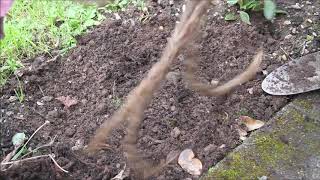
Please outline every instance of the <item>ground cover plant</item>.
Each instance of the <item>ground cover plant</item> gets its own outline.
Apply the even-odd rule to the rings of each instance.
[[[250,20],[250,16],[247,12],[263,12],[264,16],[267,20],[273,20],[276,14],[281,13],[286,13],[285,11],[277,9],[277,7],[276,3],[272,0],[227,0],[228,5],[238,5],[240,9],[239,14],[240,18],[244,23],[251,24]],[[226,14],[225,19],[226,20],[230,21],[231,20],[236,20],[237,18],[236,14],[232,12]]]
[[[100,24],[100,23],[105,17],[98,10],[96,6],[79,4],[73,1],[51,1],[29,0],[17,0],[6,19],[5,26],[6,38],[0,41],[0,51],[0,86],[4,85],[8,77],[9,76],[22,66],[21,60],[34,57],[40,54],[46,53],[50,55],[53,50],[60,50],[64,52],[76,46],[76,37],[84,33],[89,27]]]

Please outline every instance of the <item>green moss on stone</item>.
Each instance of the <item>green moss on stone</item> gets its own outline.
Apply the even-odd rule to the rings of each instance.
[[[295,101],[294,104],[296,104],[296,105],[301,107],[305,109],[306,110],[312,110],[313,108],[313,107],[312,103],[308,100],[303,99],[299,99]]]
[[[264,135],[262,136],[258,136],[255,140],[255,144],[256,144],[255,148],[258,155],[261,160],[261,164],[262,162],[265,167],[275,167],[278,163],[280,161],[289,159],[291,154],[292,154],[294,148],[287,144],[286,144],[280,140],[277,136],[278,135]]]
[[[238,153],[234,153],[230,155],[227,165],[225,165],[225,168],[223,168],[216,170],[210,170],[208,174],[204,179],[222,179],[227,180],[248,179],[255,179],[258,177],[265,175],[267,172],[265,168],[260,166],[259,165],[255,160],[250,158],[250,155],[247,155]]]

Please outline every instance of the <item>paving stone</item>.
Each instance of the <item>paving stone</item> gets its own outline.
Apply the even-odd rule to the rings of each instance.
[[[320,180],[320,91],[314,91],[316,92],[301,95],[286,106],[279,112],[261,129],[251,134],[249,138],[244,141],[244,143],[237,148],[215,166],[210,169],[201,179],[251,179],[258,179],[262,177],[267,177],[267,179],[276,179],[301,180],[305,179],[312,180]]]

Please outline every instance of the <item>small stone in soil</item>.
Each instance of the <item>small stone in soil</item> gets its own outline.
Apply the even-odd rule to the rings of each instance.
[[[287,61],[287,59],[286,55],[282,55],[281,58],[283,61]]]
[[[247,88],[248,93],[252,95],[253,93],[253,88],[249,88],[248,90]]]
[[[297,32],[296,28],[293,28],[292,31],[293,34],[296,34]]]
[[[268,71],[267,70],[264,70],[262,71],[263,75],[266,75],[264,76],[268,75]]]
[[[296,5],[289,6],[293,9],[297,9],[298,10],[302,8],[299,3],[294,4]]]
[[[78,139],[75,144],[71,149],[74,151],[76,151],[82,149],[83,149],[84,145],[83,147],[84,143],[84,140],[80,139]]]
[[[18,98],[15,96],[9,96],[11,97],[7,100],[11,103],[17,100]]]
[[[217,86],[219,83],[219,81],[214,79],[213,80],[212,79],[210,83],[212,84],[210,85]]]
[[[285,39],[289,39],[292,38],[293,35],[289,34],[286,36],[285,35]]]
[[[176,127],[172,130],[171,135],[173,138],[177,138],[181,133],[180,129],[177,127]]]
[[[14,112],[12,111],[7,111],[6,114],[8,116],[10,116],[14,114]]]
[[[52,96],[45,96],[41,98],[42,100],[46,102],[50,102],[53,98]]]
[[[36,104],[40,106],[43,106],[45,104],[39,101],[37,101]]]
[[[285,22],[284,20],[284,25],[290,25],[291,23],[291,21],[290,20],[286,20]]]
[[[67,128],[67,130],[65,132],[68,137],[72,137],[75,133],[76,132],[75,128],[71,127]]]

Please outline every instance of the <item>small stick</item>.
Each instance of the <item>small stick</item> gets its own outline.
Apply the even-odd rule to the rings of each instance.
[[[31,151],[21,157],[21,159],[22,159],[32,153],[33,153],[38,150],[42,148],[48,147],[53,145],[54,142],[56,138],[56,136],[54,136],[54,138],[48,143],[38,147]]]
[[[54,158],[56,156],[53,154],[48,154],[46,155],[41,155],[28,158],[27,158],[20,160],[13,161],[2,163],[0,164],[2,165],[6,165],[17,164],[27,161],[29,161],[41,158],[50,157],[56,166],[61,170],[66,173],[70,173],[68,171],[64,169],[56,162]]]
[[[291,59],[289,60],[293,60],[289,54],[280,46],[280,48],[286,55],[287,56]]]
[[[32,157],[19,160],[12,161],[8,162],[1,163],[1,165],[7,165],[19,163],[23,162],[37,159],[47,157],[49,157],[49,155],[38,155],[40,156],[36,156]]]
[[[44,123],[32,134],[28,140],[24,145],[25,146],[26,146],[36,133],[42,128],[46,125],[50,123],[50,121],[45,121],[45,123]]]
[[[68,173],[70,172],[64,169],[56,162],[54,158],[56,156],[54,154],[50,154],[47,156],[49,156],[57,167],[61,170],[66,173]]]

